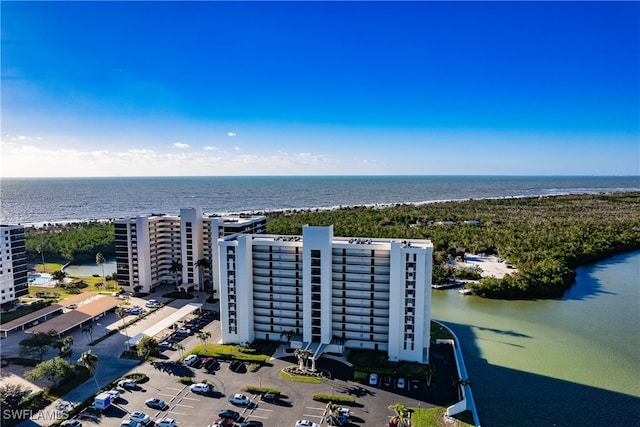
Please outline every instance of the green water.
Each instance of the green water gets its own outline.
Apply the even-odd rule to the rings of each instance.
[[[443,321],[452,328],[461,340],[478,412],[483,426],[575,426],[640,425],[640,251],[612,258],[596,265],[579,269],[577,281],[562,299],[533,301],[501,301],[461,295],[455,290],[433,291],[432,310],[434,319]]]

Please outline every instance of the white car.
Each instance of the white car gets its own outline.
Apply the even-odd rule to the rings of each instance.
[[[135,380],[129,379],[126,379],[119,381],[117,385],[122,388],[127,389],[134,389],[137,387],[137,383]]]
[[[141,427],[144,425],[140,423],[132,420],[122,420],[120,427]]]
[[[192,366],[193,365],[197,362],[199,361],[199,359],[197,355],[191,355],[184,359],[184,364],[188,366]]]
[[[171,342],[167,341],[164,341],[157,345],[161,349],[173,349],[173,345]]]
[[[298,427],[320,427],[319,424],[312,422],[308,420],[297,420],[295,426]]]
[[[369,384],[372,385],[377,385],[378,383],[379,377],[378,379],[378,374],[374,373],[371,373],[369,376]]]
[[[187,328],[183,327],[180,327],[176,329],[176,333],[179,334],[187,334],[185,335],[191,334],[191,330]]]
[[[155,424],[156,427],[176,427],[176,422],[174,419],[170,418],[163,418],[163,419],[156,421]]]
[[[145,312],[145,311],[143,308],[135,306],[136,307],[131,307],[128,311],[129,314],[134,315],[139,315]]]
[[[132,412],[129,417],[131,421],[133,421],[144,424],[145,425],[149,424],[151,421],[150,416],[142,412],[139,412],[135,411],[137,412]]]
[[[145,306],[149,308],[153,308],[158,307],[161,305],[157,300],[152,299],[145,303]]]
[[[205,383],[195,383],[197,384],[192,384],[190,387],[191,392],[198,393],[207,393],[211,390],[211,386],[209,384]]]
[[[398,378],[397,383],[397,388],[400,389],[404,389],[406,385],[405,379],[403,378]]]
[[[115,401],[119,399],[121,395],[121,394],[120,390],[116,389],[112,389],[107,392],[111,397],[112,401]]]
[[[235,394],[235,395],[229,398],[228,399],[229,402],[238,405],[244,406],[248,406],[251,402],[250,398],[242,394]]]

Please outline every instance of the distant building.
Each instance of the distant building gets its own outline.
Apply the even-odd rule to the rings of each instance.
[[[188,208],[180,210],[180,215],[155,214],[115,220],[116,267],[119,286],[126,286],[130,291],[140,285],[141,292],[149,292],[160,284],[174,283],[182,288],[211,291],[218,289],[217,260],[217,239],[239,233],[264,234],[266,227],[266,216],[227,216],[205,215],[201,209]]]
[[[24,226],[20,225],[0,225],[0,285],[1,305],[4,307],[12,304],[21,296],[28,294],[27,261],[25,242]]]
[[[431,241],[333,237],[333,227],[304,226],[302,236],[285,236],[245,234],[224,238],[219,240],[220,308],[223,343],[242,343],[260,339],[278,341],[287,335],[291,336],[293,345],[314,351],[314,360],[326,351],[341,353],[343,347],[386,351],[391,361],[428,362],[430,338],[432,258],[433,248]]]

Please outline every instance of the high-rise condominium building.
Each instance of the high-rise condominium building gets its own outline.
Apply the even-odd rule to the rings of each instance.
[[[0,225],[0,287],[1,303],[3,307],[7,305],[11,304],[21,296],[28,294],[27,261],[25,242],[24,226],[20,225]]]
[[[326,351],[341,352],[341,346],[386,351],[390,360],[427,363],[429,351],[432,259],[433,247],[430,241],[334,237],[332,227],[304,226],[302,236],[286,236],[243,234],[219,240],[220,312],[223,343],[249,343],[256,339],[279,340],[288,335],[297,346],[314,351],[314,359]]]
[[[266,226],[266,217],[245,215],[224,217],[204,214],[202,209],[187,208],[181,209],[179,215],[154,214],[115,220],[115,235],[117,274],[119,284],[131,290],[138,288],[142,292],[148,292],[157,286],[167,283],[174,283],[181,288],[212,291],[219,290],[217,270],[218,251],[217,239],[239,233],[264,233]]]

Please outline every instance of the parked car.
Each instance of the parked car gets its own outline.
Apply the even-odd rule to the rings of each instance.
[[[184,359],[184,364],[188,366],[192,366],[199,361],[199,359],[197,355],[191,355]]]
[[[211,389],[211,385],[206,383],[195,383],[190,386],[190,388],[191,392],[196,393],[208,393]]]
[[[135,411],[137,412],[132,412],[129,417],[130,420],[141,423],[145,425],[149,424],[151,421],[150,416],[145,414],[146,413]]]
[[[140,423],[132,420],[122,420],[120,427],[143,427],[143,424]]]
[[[403,378],[398,378],[396,385],[398,389],[404,389],[406,385],[405,379]]]
[[[151,408],[162,410],[167,406],[165,402],[162,400],[155,398],[145,399],[145,405]]]
[[[221,418],[231,419],[234,421],[238,421],[240,417],[239,413],[233,410],[228,409],[224,409],[220,411],[219,410],[218,416]]]
[[[168,349],[173,349],[173,345],[171,342],[167,341],[164,341],[158,344],[158,348],[163,350]]]
[[[245,421],[239,425],[242,427],[263,427],[263,423],[259,421],[253,420],[247,420],[249,421]]]
[[[239,393],[227,399],[230,403],[242,406],[248,406],[251,402],[250,398],[242,394],[239,394]]]
[[[113,388],[115,389],[110,390],[107,392],[111,397],[112,401],[115,401],[119,399],[121,395],[121,394],[120,390]]]
[[[138,386],[136,381],[131,379],[125,379],[118,382],[118,387],[120,387],[126,389],[136,389]]]
[[[217,362],[217,360],[215,358],[211,357],[206,357],[208,358],[204,359],[202,364],[204,368],[209,369],[213,367]]]
[[[163,418],[163,419],[156,421],[155,424],[156,427],[176,427],[176,422],[174,419],[170,418]]]
[[[295,426],[298,427],[320,427],[319,424],[312,422],[308,420],[297,420]]]
[[[128,313],[132,315],[139,315],[145,312],[145,310],[141,307],[135,306],[128,309]]]
[[[234,420],[229,418],[219,418],[215,420],[213,424],[212,424],[207,427],[232,427],[234,424]]]
[[[241,370],[244,366],[244,365],[241,361],[237,360],[234,360],[234,361],[230,363],[229,368],[230,369],[234,372],[237,372]]]
[[[75,309],[79,306],[77,304],[73,303],[68,305],[67,304],[66,308],[71,309]]]
[[[183,335],[187,335],[191,334],[191,330],[187,328],[183,327],[180,327],[176,329],[176,333],[179,334]]]
[[[385,376],[382,381],[382,385],[387,388],[391,386],[391,377],[389,376]]]
[[[369,378],[369,384],[372,385],[377,385],[379,379],[378,374],[374,373],[370,373]]]
[[[261,400],[272,403],[274,403],[278,401],[278,394],[270,392],[264,393],[266,394],[261,395]]]
[[[146,307],[151,308],[159,307],[161,305],[157,300],[153,299],[152,299],[145,303],[145,305]]]
[[[62,427],[82,427],[82,425],[80,421],[76,419],[69,419],[64,421],[59,425]]]

